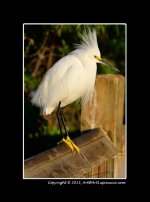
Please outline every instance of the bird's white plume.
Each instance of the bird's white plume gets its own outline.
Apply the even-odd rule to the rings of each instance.
[[[98,44],[97,40],[96,31],[94,29],[92,30],[88,27],[84,29],[83,34],[81,34],[79,35],[81,40],[81,44],[75,44],[75,48],[80,49],[89,49],[93,48],[91,49],[96,49],[98,48]]]

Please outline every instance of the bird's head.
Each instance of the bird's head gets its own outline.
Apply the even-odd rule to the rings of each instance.
[[[81,36],[80,34],[81,42],[80,44],[75,44],[76,50],[72,52],[75,53],[76,53],[80,59],[81,61],[86,63],[89,62],[100,63],[105,65],[109,67],[115,69],[113,70],[120,71],[117,68],[110,64],[101,57],[100,49],[99,49],[97,40],[96,31],[94,30],[90,31],[92,30],[89,28],[87,28],[87,30],[86,28]]]

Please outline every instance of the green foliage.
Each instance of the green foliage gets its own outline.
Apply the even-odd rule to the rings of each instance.
[[[42,132],[43,135],[50,136],[60,135],[60,131],[59,128],[54,127],[51,125],[46,123],[46,124],[43,125]]]
[[[36,88],[37,88],[39,83],[41,79],[39,78],[32,78],[31,80],[31,74],[26,67],[24,70],[24,92],[27,93],[28,93],[32,90],[36,90]]]
[[[65,55],[70,52],[69,46],[63,38],[61,41],[61,45],[62,46],[58,47],[58,52],[62,53],[62,55]]]
[[[31,75],[27,73],[27,69],[25,67],[24,72],[24,91],[27,92],[28,90],[29,88],[30,90],[29,85],[31,79]]]

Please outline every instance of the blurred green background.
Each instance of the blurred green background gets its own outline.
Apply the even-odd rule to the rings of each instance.
[[[24,25],[24,154],[26,158],[50,148],[56,145],[61,138],[57,121],[55,113],[50,116],[41,117],[39,114],[39,109],[31,105],[31,98],[34,92],[38,86],[44,75],[47,70],[58,60],[70,52],[74,50],[74,43],[79,43],[79,35],[87,25],[61,25]],[[88,25],[90,27],[96,29],[98,42],[102,57],[115,66],[120,70],[120,74],[125,75],[125,25]],[[71,138],[75,137],[80,135],[80,113],[81,109],[80,105],[77,100],[76,102],[64,108],[64,113],[65,119]],[[100,64],[98,64],[97,74],[113,74],[118,73],[115,71]]]

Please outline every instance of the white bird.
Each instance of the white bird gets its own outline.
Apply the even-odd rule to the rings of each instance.
[[[96,33],[95,29],[91,30],[89,28],[86,30],[84,30],[83,35],[80,36],[81,40],[81,43],[76,45],[76,49],[72,52],[62,58],[57,62],[48,70],[38,88],[35,93],[34,97],[32,99],[32,103],[37,106],[41,108],[41,114],[46,115],[50,115],[58,106],[57,115],[58,121],[61,133],[63,138],[61,142],[64,142],[72,149],[70,150],[79,152],[79,149],[73,142],[70,138],[66,129],[64,120],[62,112],[60,108],[70,104],[80,98],[81,98],[83,105],[90,102],[92,99],[94,88],[96,76],[97,67],[96,63],[101,63],[106,65],[118,71],[120,71],[105,61],[101,58],[101,54],[98,46]],[[63,135],[62,130],[62,123],[65,130],[65,136]]]

